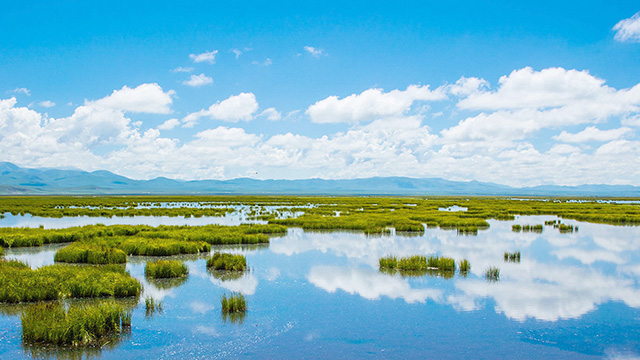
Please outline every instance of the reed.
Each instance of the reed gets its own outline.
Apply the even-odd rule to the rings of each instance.
[[[64,298],[130,297],[139,295],[141,288],[140,282],[129,275],[122,266],[115,265],[87,266],[74,266],[58,264],[46,266],[33,270],[23,263],[16,261],[10,261],[0,260],[0,302],[14,303],[53,300]]]
[[[150,317],[156,314],[158,314],[162,312],[162,304],[161,302],[157,302],[154,298],[150,297],[146,297],[145,300],[145,313],[146,317]]]
[[[222,253],[216,252],[212,257],[207,260],[206,264],[207,268],[211,268],[215,270],[240,271],[245,271],[247,267],[245,255],[237,254]]]
[[[145,276],[151,278],[172,278],[183,277],[189,274],[188,268],[183,262],[176,260],[158,260],[153,262],[147,262],[145,266]]]
[[[106,244],[96,244],[79,242],[75,242],[57,251],[54,257],[54,261],[58,262],[73,263],[100,264],[121,264],[126,263],[127,259],[125,252],[119,249],[107,246]]]
[[[519,263],[521,258],[521,254],[520,251],[517,251],[513,252],[505,252],[504,255],[504,261],[507,262],[512,262]]]
[[[26,343],[36,343],[50,345],[60,345],[76,347],[85,346],[98,346],[108,337],[119,334],[123,329],[131,326],[131,313],[125,310],[123,306],[113,301],[105,301],[98,304],[91,304],[71,305],[67,310],[58,302],[35,304],[27,307],[21,314],[22,330],[22,340]]]
[[[228,298],[226,294],[224,294],[221,300],[221,310],[223,314],[227,313],[226,314],[242,312],[246,312],[247,307],[246,306],[246,300],[244,296],[240,293],[231,293]]]
[[[444,271],[451,271],[455,270],[455,260],[451,258],[434,256],[427,258],[424,256],[417,255],[409,257],[399,258],[393,256],[388,256],[379,259],[379,269],[394,269],[402,271],[421,271],[431,269],[436,269]]]
[[[466,259],[461,259],[458,264],[459,268],[459,272],[462,274],[465,274],[469,272],[471,267],[469,261]]]
[[[485,270],[485,277],[488,281],[493,282],[499,281],[500,277],[500,269],[496,267],[490,267]]]

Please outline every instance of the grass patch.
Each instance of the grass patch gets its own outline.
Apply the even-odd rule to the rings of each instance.
[[[75,242],[57,251],[54,257],[54,261],[58,262],[73,263],[100,264],[121,264],[126,263],[127,259],[125,252],[119,249],[107,246],[106,244],[97,244],[81,242]]]
[[[169,256],[183,254],[196,254],[210,251],[211,247],[208,243],[200,241],[191,241],[177,240],[158,238],[145,238],[136,237],[132,238],[128,238],[118,245],[118,248],[122,249],[127,255],[148,256]]]
[[[31,344],[57,345],[77,347],[82,346],[99,346],[105,340],[112,336],[120,333],[126,328],[131,327],[131,313],[115,301],[106,301],[98,304],[91,304],[71,305],[67,310],[58,302],[35,304],[27,307],[21,314],[22,330],[22,338],[23,342]]]
[[[145,313],[146,317],[150,317],[156,314],[160,314],[162,311],[162,303],[160,302],[156,302],[152,297],[149,297],[145,298]]]
[[[519,263],[521,258],[521,254],[520,251],[515,251],[517,252],[505,252],[504,255],[504,261],[507,262],[512,262]]]
[[[59,264],[46,266],[33,270],[23,263],[16,261],[7,261],[0,259],[0,302],[14,303],[53,300],[64,298],[76,298],[121,297],[138,296],[141,290],[141,283],[129,275],[122,266],[113,265],[93,266],[74,266]]]
[[[147,262],[145,266],[145,276],[151,278],[172,278],[183,277],[189,274],[188,268],[183,262],[176,260],[158,260],[153,262]]]
[[[443,271],[455,271],[455,261],[451,258],[432,256],[428,258],[424,256],[416,255],[415,256],[399,258],[392,256],[383,257],[379,259],[379,269],[394,269],[404,271],[414,271],[433,270],[435,269]]]
[[[246,304],[246,300],[244,296],[240,293],[233,293],[228,296],[224,294],[221,300],[221,310],[223,314],[246,312],[247,307]]]
[[[458,262],[459,271],[461,274],[465,274],[469,272],[471,267],[469,262],[467,259],[463,259]]]
[[[211,268],[215,270],[240,271],[245,271],[247,268],[245,255],[238,254],[220,253],[216,252],[212,257],[207,260],[206,264],[207,268]]]
[[[543,226],[542,224],[532,225],[523,225],[515,224],[517,225],[512,225],[512,231],[515,232],[529,232],[542,233],[543,231]]]
[[[493,282],[499,281],[500,277],[500,269],[492,266],[492,267],[487,268],[485,271],[485,277],[488,281]]]

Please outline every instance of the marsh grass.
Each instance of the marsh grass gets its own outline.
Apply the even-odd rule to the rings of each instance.
[[[127,255],[148,256],[169,256],[183,254],[190,254],[205,253],[211,251],[211,245],[202,241],[192,241],[178,240],[159,238],[134,237],[132,238],[128,238],[118,245],[118,248],[122,249]]]
[[[240,254],[236,254],[222,253],[216,252],[212,257],[207,260],[206,264],[207,268],[211,268],[214,270],[241,271],[245,271],[247,268],[246,259],[244,255]]]
[[[491,266],[485,270],[485,278],[486,280],[491,282],[495,282],[500,280],[500,269],[496,267]]]
[[[123,297],[138,296],[141,290],[141,283],[129,275],[122,266],[115,265],[87,266],[77,266],[58,264],[46,266],[33,270],[25,264],[18,261],[8,261],[0,259],[0,302],[7,302],[11,303],[41,301],[69,298]]]
[[[55,262],[75,263],[98,264],[121,264],[126,263],[127,259],[125,252],[119,249],[111,247],[105,244],[96,244],[80,242],[75,242],[57,251],[54,257]]]
[[[512,231],[515,232],[529,232],[542,233],[543,231],[543,226],[542,224],[532,225],[523,225],[515,224],[517,225],[512,225]]]
[[[158,260],[153,262],[147,262],[145,266],[145,276],[151,278],[174,278],[187,276],[189,272],[187,266],[183,262],[176,260]]]
[[[461,275],[465,275],[469,272],[471,267],[469,262],[467,259],[463,259],[458,262],[459,271]]]
[[[158,302],[151,297],[146,297],[145,300],[145,313],[146,317],[150,317],[156,314],[158,314],[162,313],[162,302]]]
[[[554,228],[558,229],[560,233],[573,233],[574,231],[578,231],[578,226],[562,224],[563,223],[558,223],[554,225]]]
[[[423,271],[430,270],[451,271],[455,271],[455,260],[451,258],[432,256],[428,258],[424,256],[417,255],[409,257],[399,258],[393,256],[388,256],[379,259],[379,269],[393,269],[403,271]]]
[[[228,296],[224,294],[221,299],[221,310],[223,314],[228,314],[242,312],[246,312],[247,307],[246,302],[245,296],[240,293],[233,293]]]
[[[90,304],[70,305],[67,311],[60,302],[40,303],[31,305],[25,308],[21,315],[22,329],[22,339],[24,343],[34,343],[51,345],[80,347],[85,346],[98,346],[111,336],[119,334],[126,328],[131,327],[131,312],[127,311],[123,306],[114,301],[105,301],[98,304]]]
[[[158,289],[162,290],[166,290],[178,287],[184,284],[188,279],[187,275],[182,277],[172,278],[147,278],[148,283]]]
[[[513,252],[505,252],[504,255],[504,260],[505,262],[509,262],[520,263],[521,258],[521,254],[520,251],[517,251]]]

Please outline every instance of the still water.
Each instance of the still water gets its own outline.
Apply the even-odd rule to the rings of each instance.
[[[131,332],[103,349],[78,350],[74,353],[33,349],[22,345],[20,320],[15,309],[0,316],[0,359],[28,358],[33,354],[77,358],[82,350],[87,357],[107,359],[132,358],[170,359],[175,358],[217,359],[226,358],[475,358],[479,359],[516,358],[530,359],[637,358],[640,354],[640,227],[621,227],[562,220],[567,224],[579,225],[579,232],[563,234],[547,225],[542,233],[516,233],[511,231],[512,224],[540,224],[554,216],[527,216],[511,221],[490,221],[491,228],[474,236],[462,236],[453,231],[429,228],[423,236],[368,236],[355,232],[309,232],[291,228],[286,236],[275,237],[268,246],[217,248],[230,252],[245,254],[251,271],[240,277],[228,279],[207,271],[204,256],[184,256],[191,273],[185,282],[173,284],[151,283],[144,278],[144,264],[152,258],[129,257],[128,270],[145,285],[141,299],[151,297],[162,302],[162,313],[146,317],[143,299],[134,311]],[[436,254],[470,261],[472,271],[465,277],[458,274],[449,279],[427,275],[412,277],[382,273],[378,270],[378,258],[388,255],[406,256]],[[241,321],[224,320],[220,312],[220,297],[231,292],[246,294],[248,311]],[[6,257],[20,259],[35,267],[53,263],[53,255],[60,245],[8,251]],[[490,283],[484,279],[484,270],[490,266],[500,267],[500,281]],[[504,262],[503,253],[521,250],[521,263]]]

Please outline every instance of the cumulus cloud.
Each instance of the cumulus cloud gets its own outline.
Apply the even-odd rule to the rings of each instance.
[[[640,11],[631,17],[620,21],[612,28],[615,32],[614,38],[618,41],[623,42],[640,42]]]
[[[422,101],[433,101],[446,99],[446,95],[439,89],[432,91],[429,86],[409,85],[406,90],[394,90],[385,93],[382,89],[375,88],[366,90],[359,94],[353,94],[341,99],[336,96],[331,96],[308,107],[305,113],[309,116],[312,122],[321,123],[355,123],[371,121],[384,118],[400,117],[407,113],[415,102]]]
[[[252,120],[259,106],[254,93],[241,93],[240,94],[232,96],[224,100],[211,105],[208,109],[204,109],[198,112],[192,113],[186,116],[183,120],[185,127],[193,127],[201,117],[207,117],[213,120],[218,120],[230,122],[247,121]]]
[[[214,83],[212,78],[205,75],[205,74],[202,73],[198,75],[191,75],[189,80],[183,81],[183,84],[186,85],[193,87],[199,87],[205,85]]]
[[[310,46],[304,46],[304,50],[311,55],[315,57],[319,57],[327,54],[325,52],[323,49],[321,49]]]
[[[95,101],[85,101],[85,106],[95,108],[111,109],[112,110],[138,113],[167,114],[171,112],[170,107],[173,101],[172,97],[175,93],[172,89],[166,92],[156,83],[139,84],[136,88],[130,88],[125,85],[122,89],[113,91],[111,95]]]
[[[159,125],[158,128],[160,130],[170,130],[180,125],[180,121],[177,119],[173,118],[173,119],[166,120],[163,124]]]
[[[555,139],[563,142],[572,143],[580,143],[592,141],[604,142],[618,139],[623,136],[633,131],[632,129],[625,127],[608,130],[601,130],[591,125],[584,130],[575,134],[564,131],[560,134],[553,137]]]
[[[189,56],[192,60],[192,61],[196,63],[207,62],[211,64],[214,64],[218,50],[216,50],[209,52],[205,52],[198,54],[190,54]]]

